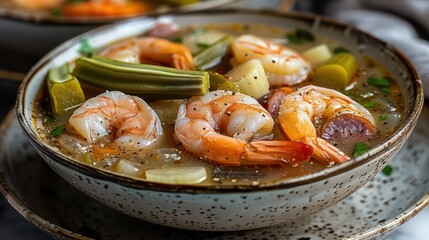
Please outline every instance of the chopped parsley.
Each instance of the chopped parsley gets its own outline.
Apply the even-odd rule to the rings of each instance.
[[[286,33],[285,37],[292,43],[295,44],[300,44],[308,42],[314,42],[315,40],[315,38],[313,34],[306,30],[302,29],[295,29],[297,30],[293,33]]]
[[[59,137],[61,135],[64,128],[64,126],[57,126],[51,133],[50,135],[53,137]]]
[[[178,43],[182,43],[183,42],[183,38],[181,37],[177,37],[173,39],[172,40],[172,41]]]
[[[383,168],[382,173],[387,176],[390,176],[391,175],[393,171],[393,167],[389,165],[387,165],[387,166]]]
[[[370,149],[372,148],[366,144],[362,142],[357,142],[354,148],[353,155],[353,157],[357,157],[366,153]]]
[[[390,80],[382,77],[369,77],[367,80],[368,84],[371,85],[379,87],[382,92],[386,94],[390,94],[391,92],[390,90],[391,82]]]
[[[388,115],[379,115],[379,119],[378,117],[379,121],[384,121],[388,119]]]
[[[381,87],[380,90],[385,93],[388,94],[392,93],[391,92],[389,88],[385,87]]]
[[[51,115],[49,114],[47,115],[46,116],[46,121],[49,122],[58,122],[58,119],[57,119]]]
[[[368,84],[375,86],[377,86],[381,88],[386,88],[390,87],[391,83],[390,80],[387,79],[382,77],[369,77],[367,80]]]
[[[337,47],[333,49],[333,51],[334,55],[342,53],[349,53],[351,52],[347,49],[343,47]]]
[[[374,108],[376,105],[376,103],[372,101],[368,101],[368,102],[363,103],[363,106],[366,108]]]
[[[84,55],[89,56],[93,54],[94,50],[94,49],[89,43],[88,39],[85,37],[83,38],[82,38],[80,42],[81,42],[81,46],[79,52]]]

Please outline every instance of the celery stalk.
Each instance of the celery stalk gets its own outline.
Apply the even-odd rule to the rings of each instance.
[[[48,87],[48,91],[50,96],[51,107],[54,114],[61,114],[75,108],[81,104],[85,101],[85,97],[82,89],[79,82],[75,77],[70,74],[70,67],[68,63],[58,68],[53,68],[48,71],[47,82]]]
[[[335,55],[324,64],[316,69],[313,75],[313,80],[314,84],[327,87],[344,88],[349,85],[356,74],[359,65],[357,60],[352,54],[348,53],[341,53],[336,55]]]
[[[195,54],[194,59],[195,64],[197,67],[197,69],[204,70],[211,68],[215,66],[220,63],[223,57],[225,56],[229,49],[229,47],[233,40],[233,36],[227,35],[220,39],[216,42],[212,44]]]

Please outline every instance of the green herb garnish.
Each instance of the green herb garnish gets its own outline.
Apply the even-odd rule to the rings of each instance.
[[[315,38],[313,34],[306,30],[302,29],[297,29],[295,33],[298,38],[311,42],[315,41]]]
[[[315,40],[315,38],[313,34],[306,30],[302,29],[295,29],[297,30],[293,33],[287,33],[285,36],[291,43],[296,44],[301,44],[307,42],[314,42]]]
[[[49,114],[47,115],[46,116],[46,121],[49,122],[58,122],[58,119],[57,119],[51,115]]]
[[[368,102],[363,103],[363,106],[366,108],[374,108],[376,105],[376,103],[372,101],[368,101]]]
[[[81,46],[79,52],[84,55],[87,56],[91,56],[93,54],[94,50],[94,49],[89,43],[88,39],[84,37],[85,38],[82,38],[80,42],[81,42]]]
[[[333,51],[334,55],[342,53],[349,53],[351,52],[347,49],[343,47],[337,47],[333,49]]]
[[[393,167],[389,165],[387,165],[387,166],[383,168],[382,173],[387,176],[390,176],[391,175],[393,171]]]
[[[380,89],[383,93],[390,94],[391,92],[389,88],[385,87],[381,87]]]
[[[388,119],[388,115],[379,115],[379,119],[378,117],[379,121],[384,121]]]
[[[386,88],[390,87],[391,83],[390,80],[387,79],[382,77],[369,77],[367,80],[368,84],[375,86],[377,86],[381,88]]]
[[[290,41],[288,42],[290,42],[294,44],[300,44],[304,42],[306,42],[296,36],[295,34],[289,33],[288,34],[287,33],[285,37]]]
[[[64,128],[64,126],[57,126],[51,133],[50,135],[53,137],[59,137],[61,135]]]
[[[182,43],[183,42],[183,38],[181,37],[177,37],[173,39],[172,40],[172,41],[178,43]]]
[[[362,142],[357,142],[354,148],[353,155],[353,157],[357,157],[365,153],[370,149],[372,148],[366,144]]]

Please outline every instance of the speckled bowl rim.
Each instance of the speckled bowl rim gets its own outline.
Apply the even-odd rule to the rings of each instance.
[[[416,70],[408,58],[396,48],[392,45],[373,36],[359,29],[352,25],[340,22],[330,18],[309,13],[299,12],[282,13],[268,10],[251,10],[225,9],[227,10],[202,11],[195,13],[189,13],[173,14],[170,16],[177,17],[191,15],[193,14],[200,15],[231,14],[236,13],[254,15],[260,15],[280,17],[288,19],[298,20],[304,22],[312,22],[317,18],[320,24],[328,24],[337,28],[343,29],[347,29],[351,32],[354,31],[371,39],[395,54],[402,62],[411,76],[410,80],[415,90],[413,102],[413,106],[409,113],[409,117],[405,120],[401,127],[396,130],[384,143],[372,149],[366,153],[358,157],[318,172],[298,177],[272,183],[253,186],[219,186],[177,185],[149,182],[142,179],[136,179],[119,175],[105,170],[89,166],[74,160],[56,151],[49,145],[41,142],[37,134],[31,130],[32,123],[28,121],[24,116],[24,100],[27,89],[26,87],[32,79],[35,74],[45,65],[68,48],[78,43],[83,36],[89,38],[113,27],[117,27],[124,23],[132,21],[140,21],[148,17],[125,20],[124,21],[100,27],[73,38],[65,42],[43,57],[32,69],[27,75],[19,87],[16,105],[17,109],[17,115],[20,123],[36,148],[59,163],[75,170],[96,178],[112,181],[118,184],[132,188],[150,190],[172,192],[205,193],[260,191],[279,189],[285,189],[324,180],[347,171],[371,161],[388,149],[390,149],[404,138],[406,138],[410,135],[416,124],[424,103],[424,99],[421,80]]]
[[[167,10],[156,10],[145,12],[145,13],[122,17],[118,16],[110,17],[78,17],[56,16],[51,15],[48,11],[35,11],[14,7],[5,6],[0,4],[0,17],[6,17],[11,19],[29,22],[49,24],[64,24],[71,25],[94,24],[101,24],[110,23],[121,20],[138,17],[145,16],[149,16],[168,13],[180,13],[198,11],[214,8],[226,4],[231,3],[238,0],[211,0],[209,1],[204,1],[183,6],[179,7],[173,7]]]
[[[77,233],[73,232],[50,222],[50,221],[33,212],[30,207],[17,196],[16,196],[7,183],[1,162],[4,159],[0,159],[0,191],[10,205],[22,216],[37,227],[49,234],[56,236],[67,237],[67,239],[92,239]],[[404,210],[396,215],[397,216],[365,231],[345,238],[345,239],[356,240],[367,239],[383,233],[392,231],[407,222],[419,213],[429,205],[429,191],[428,193]],[[11,110],[4,119],[0,126],[0,146],[3,146],[5,140],[4,136],[10,124],[16,117],[16,110]]]
[[[355,234],[345,239],[356,240],[370,239],[386,232],[390,232],[396,229],[405,223],[410,220],[428,206],[429,206],[429,192],[421,198],[415,203],[410,207],[406,209],[400,213],[395,217],[390,219],[390,221],[383,222],[376,227],[371,228],[365,231],[358,234]]]

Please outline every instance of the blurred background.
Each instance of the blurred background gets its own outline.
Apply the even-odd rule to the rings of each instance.
[[[429,1],[421,0],[328,0],[324,1],[316,0],[304,0],[290,1],[272,0],[268,1],[250,0],[240,1],[220,1],[221,5],[213,4],[206,7],[225,8],[261,8],[274,9],[286,11],[291,7],[293,11],[305,11],[325,15],[355,24],[361,28],[372,33],[402,49],[416,66],[423,79],[429,79],[429,45],[427,41],[429,37],[429,22],[427,18],[429,11]],[[13,108],[20,81],[36,62],[45,54],[66,39],[101,25],[103,23],[97,22],[68,24],[63,22],[47,21],[38,22],[37,17],[11,11],[5,0],[0,2],[0,93],[1,97],[0,106],[0,120]],[[49,239],[49,237],[23,218],[8,204],[4,198],[0,197],[0,235],[2,239]],[[427,210],[416,217],[389,236],[385,239],[427,239],[429,222],[429,211]],[[424,92],[428,93],[428,83]],[[213,0],[204,2],[217,2]]]

